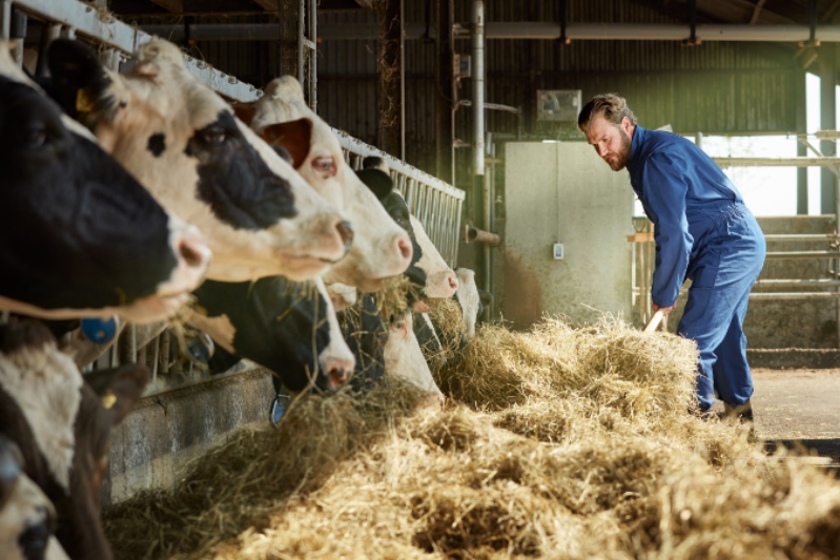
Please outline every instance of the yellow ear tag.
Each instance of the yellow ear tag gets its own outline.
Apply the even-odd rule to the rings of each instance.
[[[103,407],[107,410],[109,410],[113,407],[116,402],[117,398],[111,390],[104,394],[101,398],[101,403]]]
[[[86,90],[83,88],[78,90],[77,94],[76,103],[75,107],[78,112],[83,113],[87,113],[93,111],[94,107],[94,102],[88,94]]]

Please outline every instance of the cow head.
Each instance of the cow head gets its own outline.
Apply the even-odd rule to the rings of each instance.
[[[168,215],[140,184],[98,146],[88,131],[66,116],[37,86],[26,78],[14,63],[5,44],[0,44],[0,166],[3,170],[2,191],[4,203],[0,206],[0,309],[47,318],[65,318],[93,315],[109,316],[115,313],[139,322],[166,318],[186,301],[187,293],[201,281],[209,264],[210,252],[197,230]]]
[[[18,445],[0,433],[0,556],[5,560],[58,560],[68,558],[53,535],[55,526],[55,510],[51,502],[41,490],[23,471],[23,456]]]
[[[356,235],[348,257],[335,265],[324,275],[328,283],[339,282],[357,287],[362,291],[369,292],[383,289],[383,279],[402,273],[409,265],[412,254],[410,239],[388,216],[376,199],[362,183],[345,160],[338,138],[329,125],[314,113],[305,102],[299,81],[290,76],[284,76],[269,83],[262,98],[252,104],[238,104],[233,107],[243,119],[250,119],[250,126],[270,143],[282,145],[288,149],[300,174],[326,199],[336,207],[344,210],[356,229]]]
[[[79,115],[79,119],[92,129],[104,147],[143,183],[163,206],[203,230],[215,255],[207,277],[225,281],[242,281],[280,274],[299,280],[314,276],[344,257],[354,235],[344,215],[325,202],[276,152],[236,118],[228,104],[187,70],[182,53],[173,43],[154,39],[139,48],[133,68],[124,74],[113,73],[101,65],[95,53],[82,42],[59,39],[53,42],[48,53],[54,94]]]
[[[251,283],[206,282],[195,292],[198,311],[192,313],[188,322],[212,337],[222,348],[239,356],[247,358],[271,370],[288,389],[297,392],[314,386],[322,390],[336,390],[346,383],[353,371],[355,363],[353,355],[342,337],[334,310],[321,280],[317,279],[310,283],[291,282],[283,277],[270,277]]]
[[[23,320],[9,323],[0,330],[0,431],[21,447],[25,461],[25,472],[44,492],[55,506],[58,521],[56,535],[62,546],[72,558],[110,560],[111,554],[100,520],[100,483],[107,468],[109,434],[113,426],[121,420],[142,392],[149,379],[149,372],[141,366],[129,365],[88,375],[84,380],[71,358],[57,349],[55,341],[48,329],[39,321]]]
[[[387,165],[380,157],[369,157],[364,160],[365,169],[359,171],[358,176],[379,199],[382,205],[393,220],[409,234],[414,248],[411,264],[405,273],[414,288],[420,291],[414,294],[412,303],[416,310],[428,312],[428,307],[422,302],[422,298],[447,298],[452,296],[458,288],[458,280],[456,274],[447,264],[426,233],[421,223],[410,213],[407,203],[402,195],[394,189]]]
[[[387,374],[401,378],[411,383],[420,389],[427,392],[442,406],[445,402],[445,397],[433,378],[430,368],[424,356],[418,340],[414,332],[412,311],[408,311],[402,315],[390,317],[390,330],[384,348],[384,358],[385,370]]]

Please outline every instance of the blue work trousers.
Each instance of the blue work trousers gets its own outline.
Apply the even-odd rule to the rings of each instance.
[[[748,296],[762,269],[766,253],[766,243],[762,232],[754,216],[743,204],[734,204],[710,219],[713,225],[703,239],[699,240],[699,250],[690,262],[687,277],[692,280],[684,313],[678,327],[678,334],[697,342],[699,350],[699,359],[697,381],[697,397],[700,410],[709,410],[715,401],[715,392],[727,405],[736,406],[746,403],[753,394],[753,384],[746,354],[747,339],[742,329],[748,306]]]

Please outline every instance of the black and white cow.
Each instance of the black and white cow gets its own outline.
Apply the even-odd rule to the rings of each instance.
[[[411,214],[406,201],[400,192],[394,189],[389,167],[383,159],[375,156],[368,156],[363,161],[363,168],[357,174],[379,200],[391,218],[401,226],[410,236],[414,251],[412,261],[405,274],[414,286],[419,288],[415,310],[424,311],[428,308],[421,303],[424,298],[447,298],[453,296],[458,288],[459,282],[455,273],[446,263],[444,259],[432,242],[419,220]]]
[[[23,471],[24,459],[18,445],[0,433],[0,558],[7,560],[66,560],[67,556],[54,535],[56,519],[55,508],[43,492]]]
[[[211,336],[220,347],[235,356],[224,356],[225,364],[220,366],[221,356],[216,356],[210,366],[225,370],[242,356],[273,371],[277,393],[283,388],[296,392],[312,387],[322,390],[336,390],[345,384],[354,370],[355,360],[341,333],[336,315],[320,277],[308,283],[293,282],[283,277],[269,277],[250,283],[232,283],[208,281],[194,292],[198,302],[188,318],[189,323]]]
[[[314,189],[337,208],[344,210],[354,226],[356,235],[348,256],[327,271],[323,277],[328,285],[336,282],[356,287],[363,292],[377,291],[383,288],[386,279],[402,273],[409,266],[412,256],[412,244],[405,231],[392,220],[346,162],[336,133],[306,104],[300,84],[293,76],[285,76],[271,81],[265,88],[265,95],[257,101],[249,104],[235,104],[234,108],[239,116],[270,143],[284,146],[292,155],[295,167]]]
[[[167,214],[140,184],[98,146],[87,130],[61,113],[61,109],[18,69],[5,44],[0,45],[0,168],[3,174],[0,222],[0,310],[55,319],[94,315],[109,316],[116,313],[137,322],[165,319],[186,302],[188,292],[200,283],[209,265],[211,252],[196,229]]]
[[[343,214],[323,200],[289,164],[234,115],[230,105],[186,70],[183,53],[172,43],[155,39],[139,48],[134,66],[123,75],[104,68],[93,50],[82,42],[58,39],[52,42],[48,53],[52,94],[94,132],[103,147],[139,179],[164,207],[202,229],[214,254],[207,278],[225,281],[244,281],[280,274],[299,281],[316,276],[346,255],[354,234]]]
[[[112,554],[101,524],[101,481],[108,469],[108,445],[110,430],[123,419],[149,380],[149,372],[143,367],[132,365],[82,376],[70,357],[58,350],[52,334],[39,320],[22,319],[12,321],[0,328],[0,432],[17,444],[23,453],[26,475],[40,487],[53,504],[57,514],[56,537],[72,559],[109,560]]]

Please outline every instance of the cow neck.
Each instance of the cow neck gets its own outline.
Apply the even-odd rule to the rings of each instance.
[[[75,443],[73,428],[81,398],[82,376],[71,358],[56,349],[55,342],[47,342],[39,347],[25,347],[0,355],[0,385],[19,405],[33,433],[39,449],[46,461],[51,474],[64,490],[69,491],[69,478]]]

